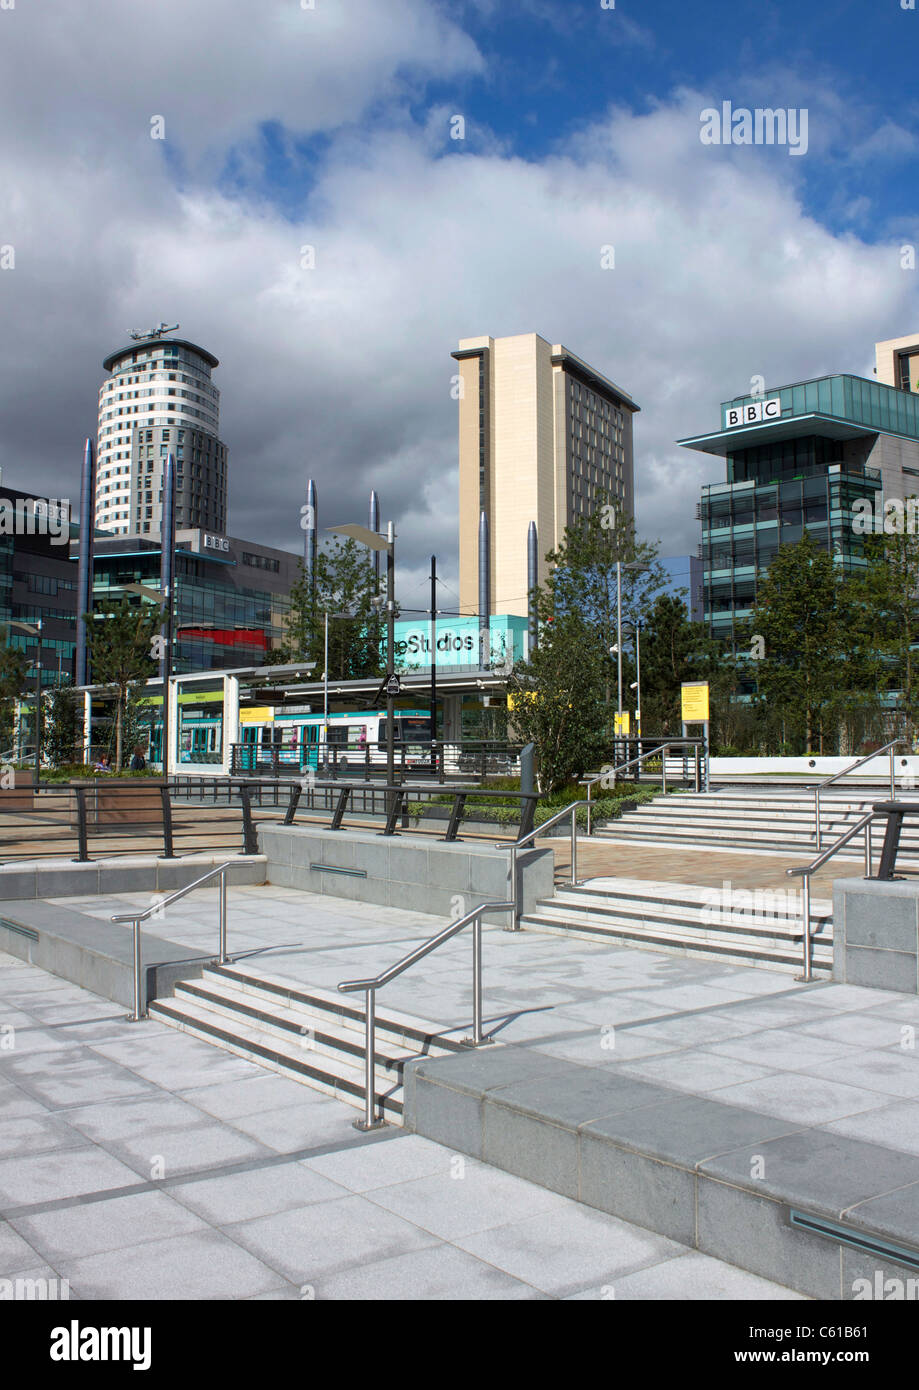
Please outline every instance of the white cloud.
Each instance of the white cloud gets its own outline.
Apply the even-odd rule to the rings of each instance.
[[[198,169],[207,155],[221,162],[230,146],[251,140],[258,122],[278,120],[301,136],[329,130],[358,118],[377,103],[404,93],[406,83],[420,77],[448,77],[479,70],[483,62],[472,40],[431,0],[319,0],[311,10],[292,0],[157,0],[156,5],[116,4],[101,0],[75,5],[66,0],[23,6],[4,14],[0,58],[0,106],[5,130],[15,130],[20,148],[116,159],[163,153],[150,138],[150,117],[164,115],[168,142]]]
[[[298,510],[308,475],[318,480],[321,524],[365,517],[370,486],[380,491],[383,516],[397,519],[402,602],[416,607],[433,549],[448,583],[456,583],[456,404],[450,396],[451,352],[460,336],[536,331],[569,347],[631,392],[643,410],[636,420],[638,524],[670,553],[696,549],[699,486],[723,478],[722,461],[678,448],[674,439],[718,427],[718,405],[762,373],[769,387],[832,370],[860,370],[875,339],[919,327],[916,277],[900,270],[898,249],[833,234],[801,210],[792,161],[760,148],[703,148],[698,137],[703,95],[683,90],[641,117],[618,109],[538,163],[511,156],[498,141],[456,148],[445,120],[407,115],[405,70],[415,98],[425,76],[469,72],[480,62],[474,48],[432,5],[410,0],[322,7],[327,27],[309,50],[299,27],[320,17],[293,4],[262,5],[163,2],[155,11],[113,6],[81,27],[68,8],[48,38],[45,64],[26,81],[12,45],[4,102],[36,114],[40,88],[57,81],[58,105],[44,124],[0,139],[0,242],[17,245],[16,270],[1,273],[0,399],[5,422],[0,451],[6,482],[58,492],[76,489],[82,436],[93,431],[102,357],[126,340],[126,331],[166,319],[221,358],[222,435],[230,449],[232,531],[299,550]],[[289,132],[324,128],[329,141],[300,220],[257,198],[230,197],[204,176],[237,144],[254,160],[257,122],[277,118]],[[181,187],[131,123],[157,105],[156,90],[169,92],[176,143],[197,173]],[[300,247],[316,246],[316,270],[300,269]],[[616,270],[601,270],[600,247],[616,247]]]

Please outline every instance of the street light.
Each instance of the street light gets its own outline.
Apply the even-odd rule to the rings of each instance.
[[[28,623],[18,620],[9,620],[9,628],[16,628],[32,636],[37,636],[37,658],[35,663],[36,675],[35,747],[34,752],[34,788],[38,793],[40,781],[41,706],[42,640],[42,618],[40,617],[33,623]]]
[[[641,623],[636,623],[634,627],[636,665],[636,681],[631,683],[630,688],[636,691],[636,734],[640,739],[641,733],[641,695],[640,648]]]
[[[332,613],[325,609],[324,654],[323,689],[324,707],[323,736],[325,768],[328,771],[328,740],[329,718],[328,697],[329,655],[328,643],[329,633],[329,618],[342,619],[356,616],[346,612]]]
[[[617,560],[616,565],[617,589],[617,641],[616,645],[617,659],[618,693],[618,721],[621,730],[623,707],[622,647],[621,577],[622,570],[630,570],[634,572],[648,571],[651,567],[648,563],[639,561],[625,562]]]
[[[169,686],[172,670],[171,650],[172,646],[172,624],[171,603],[167,597],[168,606],[164,641],[164,658],[162,710],[161,761],[163,780],[168,782],[169,708]],[[164,602],[164,593],[141,583],[130,583],[119,586],[122,590],[139,594],[142,598],[163,606]],[[151,735],[153,726],[151,722]]]
[[[387,651],[386,674],[387,718],[387,785],[392,786],[394,782],[394,748],[395,696],[400,687],[395,674],[394,659],[395,633],[394,560],[395,534],[393,522],[388,522],[386,535],[371,530],[363,525],[352,523],[328,528],[332,533],[344,535],[375,551],[386,552],[387,562],[387,588],[385,604],[387,616]],[[383,601],[378,598],[376,607]]]

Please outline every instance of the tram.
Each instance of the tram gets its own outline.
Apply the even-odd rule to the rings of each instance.
[[[240,710],[241,748],[240,771],[254,770],[257,764],[271,758],[281,767],[297,769],[315,768],[333,757],[340,768],[344,759],[362,765],[385,765],[387,754],[387,718],[385,710],[329,713],[327,720],[323,715],[299,713],[278,708],[244,709]],[[394,745],[406,767],[429,761],[432,725],[429,710],[396,710],[394,718]]]

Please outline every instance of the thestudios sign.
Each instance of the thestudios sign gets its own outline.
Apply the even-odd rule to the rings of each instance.
[[[478,619],[468,618],[437,624],[435,645],[436,663],[441,666],[467,666],[475,668],[480,664]],[[396,668],[403,670],[424,669],[431,665],[431,635],[429,623],[396,622],[394,652]],[[485,660],[492,665],[523,655],[523,637],[516,634],[513,621],[492,619],[489,635],[490,653],[486,653]],[[526,620],[520,620],[520,628],[525,628]]]
[[[739,406],[724,406],[724,429],[732,429],[766,421],[778,420],[781,416],[781,398],[778,396],[767,399],[749,402]]]

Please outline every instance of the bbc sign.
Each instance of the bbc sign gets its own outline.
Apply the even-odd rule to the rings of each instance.
[[[775,420],[781,418],[781,397],[774,397],[766,400],[752,402],[739,406],[724,406],[724,429],[731,429],[753,424],[759,422]]]

